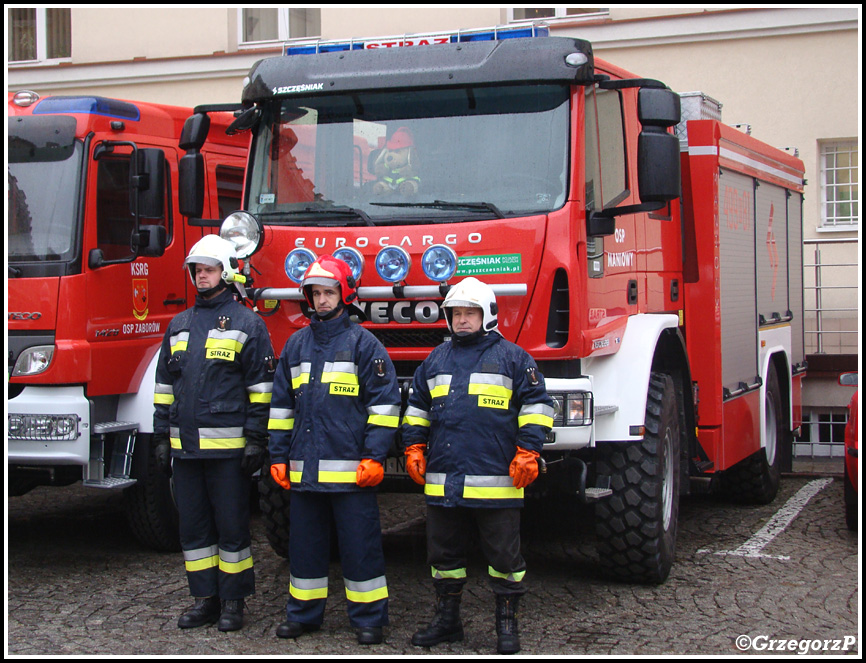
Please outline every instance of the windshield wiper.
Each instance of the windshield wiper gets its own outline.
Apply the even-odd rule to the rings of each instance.
[[[314,216],[350,216],[363,221],[366,225],[371,226],[375,225],[374,221],[362,210],[345,206],[336,206],[334,207],[306,207],[302,209],[285,210],[261,213],[261,216],[303,216],[307,215]]]
[[[473,211],[488,211],[493,213],[498,218],[505,218],[504,215],[494,204],[486,202],[454,202],[435,200],[433,202],[413,203],[404,202],[400,203],[390,203],[370,202],[371,205],[394,207],[412,207],[438,209],[461,209]]]

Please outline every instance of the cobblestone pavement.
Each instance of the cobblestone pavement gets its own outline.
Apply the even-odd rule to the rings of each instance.
[[[845,529],[841,478],[837,476],[816,488],[817,477],[787,476],[773,505],[751,507],[729,504],[710,497],[686,497],[681,504],[677,560],[669,579],[662,586],[637,586],[608,582],[597,571],[591,528],[550,511],[526,511],[527,535],[524,540],[529,591],[520,608],[522,655],[768,654],[784,640],[815,654],[827,644],[851,655],[860,651],[858,535]],[[148,552],[135,545],[125,522],[118,493],[89,490],[78,484],[64,488],[38,488],[24,497],[8,498],[6,655],[205,655],[377,655],[486,655],[495,653],[493,599],[485,581],[486,565],[480,557],[472,562],[463,605],[466,640],[426,650],[409,645],[411,634],[432,616],[433,592],[425,560],[421,495],[380,495],[386,553],[391,622],[382,645],[359,647],[347,621],[339,564],[332,564],[330,595],[322,630],[294,641],[275,638],[275,628],[283,619],[289,564],[270,550],[259,515],[253,518],[253,551],[258,592],[248,600],[244,630],[222,634],[213,626],[181,631],[175,621],[190,604],[181,555]],[[783,530],[778,514],[807,488],[815,493]]]

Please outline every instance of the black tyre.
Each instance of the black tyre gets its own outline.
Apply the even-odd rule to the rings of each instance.
[[[290,499],[291,491],[283,488],[276,483],[271,476],[267,466],[262,471],[258,484],[259,494],[259,504],[267,538],[273,550],[283,558],[288,558],[289,554]]]
[[[658,584],[667,579],[674,560],[679,504],[681,421],[673,379],[668,375],[653,373],[650,378],[645,420],[646,434],[641,441],[599,445],[597,474],[610,476],[613,495],[598,502],[595,509],[599,562],[605,572],[616,579],[631,582]]]
[[[179,527],[178,512],[172,495],[169,477],[158,469],[150,434],[140,434],[136,441],[136,453],[134,458],[133,476],[137,477],[137,483],[124,491],[124,501],[127,520],[134,536],[139,542],[148,547],[159,551],[174,552],[180,551]]]
[[[769,504],[777,496],[781,474],[781,461],[783,445],[787,444],[788,435],[783,412],[783,401],[777,373],[772,364],[768,372],[764,404],[766,413],[763,432],[763,448],[724,472],[721,477],[721,490],[726,497],[736,502],[752,504]]]

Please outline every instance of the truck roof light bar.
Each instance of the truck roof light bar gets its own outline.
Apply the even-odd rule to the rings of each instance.
[[[138,121],[140,117],[140,110],[133,104],[115,99],[93,96],[58,96],[56,97],[49,97],[38,102],[33,111],[33,115],[48,114],[90,114],[108,117],[116,119]]]
[[[545,23],[531,23],[515,25],[435,33],[414,33],[381,38],[374,38],[339,40],[294,41],[285,45],[284,55],[305,55],[330,52],[422,45],[430,45],[446,43],[461,43],[479,41],[489,41],[518,38],[544,37],[549,36],[549,29]]]

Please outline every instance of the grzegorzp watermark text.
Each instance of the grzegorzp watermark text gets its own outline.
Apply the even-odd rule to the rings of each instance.
[[[762,652],[794,652],[801,655],[820,652],[843,651],[847,652],[856,645],[857,640],[855,636],[845,636],[841,638],[829,639],[796,639],[774,638],[764,635],[757,635],[753,637],[746,635],[739,635],[735,641],[736,648],[742,651],[752,650]]]

